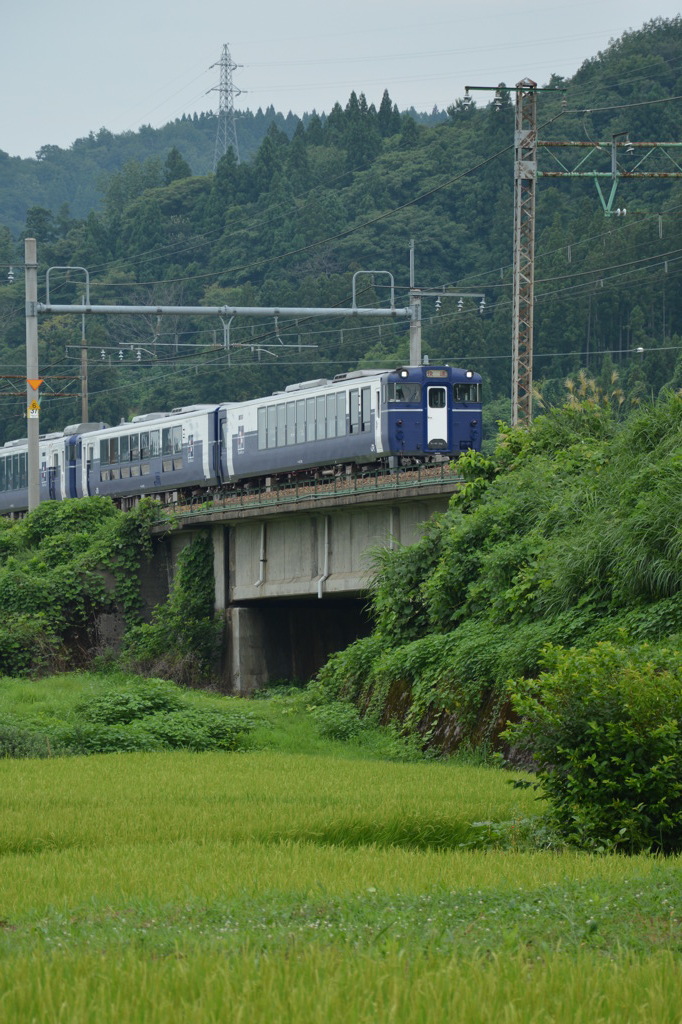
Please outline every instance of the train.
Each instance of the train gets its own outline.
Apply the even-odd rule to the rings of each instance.
[[[110,496],[121,508],[130,508],[145,494],[167,503],[204,493],[210,494],[281,477],[311,476],[323,472],[345,472],[350,467],[400,466],[456,458],[463,450],[480,450],[482,435],[481,375],[471,370],[444,366],[401,366],[393,370],[358,370],[294,384],[268,397],[238,402],[196,405],[138,415],[113,427],[103,423],[72,424],[60,431],[39,436],[40,500],[58,500],[96,495]],[[6,442],[0,450],[0,514],[18,516],[28,509],[28,444],[26,438]]]

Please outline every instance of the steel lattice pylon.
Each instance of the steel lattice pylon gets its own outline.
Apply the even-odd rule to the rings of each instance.
[[[234,98],[243,92],[233,85],[232,72],[243,65],[238,65],[232,62],[228,44],[223,45],[221,60],[210,67],[220,67],[220,84],[209,91],[219,91],[219,101],[218,124],[216,135],[213,170],[214,174],[220,158],[225,155],[229,147],[233,148],[237,162],[239,164],[239,153],[236,128],[236,120],[234,106]]]
[[[536,83],[529,79],[524,79],[516,85],[515,130],[515,155],[514,188],[515,192],[514,223],[512,393],[512,425],[530,425],[532,418],[533,311],[534,297],[535,196],[537,172],[537,158]]]

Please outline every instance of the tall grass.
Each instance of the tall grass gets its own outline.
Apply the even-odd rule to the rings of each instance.
[[[662,955],[645,961],[630,957],[595,963],[587,952],[575,958],[537,958],[515,955],[463,962],[441,957],[415,956],[401,949],[381,956],[325,949],[298,950],[293,946],[286,957],[256,956],[248,952],[229,960],[214,954],[184,957],[181,952],[158,961],[133,955],[25,957],[0,965],[0,1006],[4,1020],[16,1022],[38,1021],[53,1024],[220,1024],[226,1022],[297,1024],[348,1022],[359,1024],[393,1021],[403,1024],[441,1024],[445,1021],[485,1024],[679,1024],[682,1001],[682,974],[674,955]]]

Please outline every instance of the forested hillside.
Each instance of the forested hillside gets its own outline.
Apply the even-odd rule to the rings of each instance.
[[[0,265],[21,264],[17,233],[37,237],[41,283],[47,266],[84,266],[90,270],[92,302],[312,306],[349,305],[354,270],[390,270],[396,277],[398,305],[407,304],[409,240],[415,240],[417,284],[425,289],[450,284],[459,291],[486,295],[483,315],[478,300],[445,298],[439,310],[429,299],[424,304],[424,350],[431,359],[472,366],[483,374],[489,425],[507,413],[510,382],[514,116],[513,95],[505,91],[499,111],[486,94],[476,94],[469,110],[455,97],[444,122],[427,124],[398,111],[386,92],[378,109],[355,93],[325,116],[294,124],[275,113],[254,158],[237,163],[230,150],[213,175],[190,141],[193,121],[179,122],[184,134],[140,132],[129,137],[130,155],[120,169],[99,167],[100,134],[78,142],[94,197],[87,215],[74,215],[81,198],[67,186],[69,206],[47,207],[37,180],[22,232],[4,204],[0,232]],[[612,377],[629,402],[652,396],[669,382],[682,383],[680,274],[682,180],[635,179],[619,183],[617,207],[627,207],[627,217],[605,216],[592,182],[540,177],[537,200],[535,374],[545,404],[560,401],[566,376],[583,368]],[[408,325],[358,321],[219,319],[152,317],[88,318],[86,328],[90,354],[90,418],[113,422],[139,412],[203,401],[233,400],[276,389],[296,380],[329,375],[359,365],[393,365],[408,358]],[[606,141],[626,130],[633,141],[674,141],[680,137],[682,19],[658,20],[627,34],[583,65],[571,80],[550,79],[557,92],[538,95],[539,137],[553,140]],[[41,375],[46,379],[40,429],[57,429],[81,418],[78,399],[50,400],[51,379],[78,373],[81,325],[75,317],[41,318]],[[0,284],[0,371],[24,374],[23,274],[17,271],[14,283]],[[59,273],[51,281],[52,302],[75,301],[82,295],[82,276]],[[5,399],[1,440],[23,435],[23,400]],[[361,277],[360,303],[387,302],[386,277]],[[620,167],[633,170],[647,151],[639,148],[632,157],[619,150]],[[646,169],[677,170],[660,153]],[[541,171],[557,167],[550,155],[541,153]],[[102,208],[93,210],[96,189],[102,189]],[[213,139],[209,121],[200,128]]]

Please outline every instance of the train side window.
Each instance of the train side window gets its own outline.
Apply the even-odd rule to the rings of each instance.
[[[336,406],[337,436],[346,436],[346,397],[345,392],[337,392],[336,397]]]
[[[286,407],[284,403],[279,403],[276,408],[277,416],[277,447],[284,447],[287,441],[286,428]]]
[[[301,399],[296,401],[296,443],[304,443],[306,439],[306,427],[305,404],[305,400]]]
[[[140,456],[139,445],[139,433],[130,435],[129,441],[129,447],[130,459],[134,461],[139,460]]]
[[[109,464],[109,448],[107,440],[100,440],[100,465],[105,466]]]
[[[317,439],[326,439],[326,395],[318,395],[316,402],[316,420],[317,418],[316,433]]]
[[[354,389],[349,392],[349,432],[352,434],[359,432],[359,393],[357,389]]]
[[[371,387],[366,387],[361,389],[361,431],[369,431],[371,422]]]
[[[149,450],[151,456],[158,456],[161,454],[160,445],[160,430],[152,430],[149,435]]]
[[[315,429],[315,397],[306,399],[306,441],[314,441],[316,436]]]
[[[20,486],[20,477],[19,456],[15,454],[12,457],[12,489],[18,489]]]
[[[267,411],[265,407],[260,407],[257,411],[257,422],[258,444],[258,449],[263,450],[267,448]]]
[[[162,428],[162,454],[167,455],[172,454],[172,440],[171,427]]]
[[[5,491],[5,459],[0,457],[0,490]]]
[[[173,453],[178,454],[182,452],[182,425],[175,425],[172,429],[172,437]]]
[[[19,455],[20,487],[28,487],[28,457],[27,453]]]
[[[114,464],[118,463],[119,459],[119,438],[109,438],[109,464]]]
[[[336,427],[336,394],[331,394],[326,397],[327,411],[327,437],[332,438],[336,437],[337,432]]]
[[[140,433],[140,446],[141,458],[150,458],[150,438],[149,431],[144,431]]]
[[[122,436],[120,439],[120,461],[125,462],[129,461],[130,453],[130,440],[129,436]]]
[[[268,449],[276,447],[276,406],[267,406],[267,445]]]
[[[445,408],[446,404],[446,392],[445,388],[437,387],[428,388],[428,403],[430,408]]]
[[[286,404],[286,441],[287,445],[292,445],[296,443],[296,406],[293,401]]]

